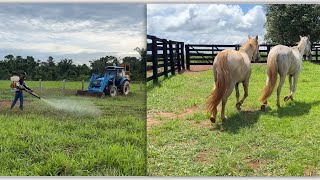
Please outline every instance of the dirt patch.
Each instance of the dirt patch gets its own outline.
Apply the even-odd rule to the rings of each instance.
[[[147,113],[147,128],[150,128],[151,126],[160,124],[167,121],[161,120],[159,120],[159,118],[163,118],[176,119],[174,118],[180,119],[197,111],[198,107],[197,106],[194,106],[184,109],[183,113],[178,114],[167,112],[157,112]]]
[[[304,176],[316,176],[316,171],[314,167],[306,167],[304,170]]]
[[[177,114],[165,112],[158,112],[160,113],[155,113],[154,115],[168,118],[176,118],[179,116]]]
[[[12,102],[10,101],[0,101],[0,106],[10,107]]]
[[[0,101],[0,106],[9,107],[11,106],[12,101]],[[27,105],[29,103],[26,101],[24,101],[24,105]],[[19,103],[20,103],[18,99],[18,103],[17,101],[16,106],[18,105],[19,107]]]
[[[153,118],[153,117],[158,115],[160,116],[171,117],[173,113],[147,113],[147,129],[148,129],[152,126],[160,124],[164,122],[167,122],[165,121],[160,121]]]
[[[248,165],[251,169],[255,170],[259,169],[260,166],[266,164],[266,161],[264,160],[256,160],[246,159],[246,161]]]
[[[186,108],[184,111],[183,116],[191,114],[197,110],[199,108],[196,106],[191,106],[193,107]]]
[[[213,66],[211,65],[191,65],[190,68],[190,70],[188,70],[184,73],[192,73],[201,72],[209,70],[212,70],[213,68]]]
[[[211,156],[219,151],[217,149],[213,149],[211,150],[207,150],[198,152],[197,157],[196,156],[195,161],[203,163],[208,163],[213,161],[217,159]]]
[[[192,122],[192,126],[194,127],[207,128],[212,126],[212,122],[211,124],[210,120],[204,120],[200,122]]]
[[[147,128],[149,128],[154,125],[160,124],[162,122],[157,120],[151,119],[147,119]]]

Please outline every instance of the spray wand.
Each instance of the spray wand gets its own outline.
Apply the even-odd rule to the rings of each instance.
[[[39,99],[41,99],[40,96],[33,92],[25,88],[23,90],[27,92],[35,97]]]

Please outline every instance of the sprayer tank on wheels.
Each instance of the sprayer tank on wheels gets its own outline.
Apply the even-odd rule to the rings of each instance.
[[[107,66],[104,73],[102,74],[97,74],[93,73],[90,79],[87,90],[85,91],[79,90],[77,91],[77,95],[88,96],[92,96],[103,97],[106,95],[115,96],[119,93],[120,93],[125,96],[129,94],[130,90],[130,77],[129,77],[125,67],[119,66]]]

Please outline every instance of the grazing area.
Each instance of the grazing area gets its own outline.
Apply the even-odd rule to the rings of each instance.
[[[235,91],[230,95],[226,108],[226,121],[222,123],[220,117],[221,104],[219,105],[216,125],[210,122],[210,114],[206,112],[206,101],[213,88],[213,69],[201,71],[191,71],[168,78],[159,80],[160,84],[154,85],[150,81],[147,85],[147,114],[147,121],[148,143],[147,147],[148,157],[148,175],[157,176],[244,176],[303,176],[320,175],[320,146],[318,142],[320,135],[319,131],[320,127],[320,95],[320,83],[319,78],[320,66],[309,62],[303,62],[303,68],[299,77],[297,88],[293,101],[284,102],[283,97],[289,94],[289,85],[287,77],[282,88],[281,96],[281,108],[276,107],[276,92],[274,91],[268,100],[268,105],[265,113],[260,110],[261,102],[258,101],[266,82],[266,64],[251,64],[252,73],[249,85],[249,96],[238,111],[235,106],[236,102]],[[243,89],[240,85],[240,97],[243,97]]]
[[[140,84],[131,83],[131,93],[127,96],[121,96],[100,98],[75,96],[77,90],[81,89],[81,82],[66,82],[65,92],[62,92],[62,81],[42,81],[42,91],[40,94],[39,82],[35,81],[26,81],[27,85],[44,99],[40,100],[24,92],[25,98],[25,104],[24,111],[19,111],[19,100],[13,110],[9,111],[14,95],[10,88],[10,81],[0,81],[0,175],[29,176],[37,175],[54,176],[60,175],[63,176],[103,176],[146,175],[146,151],[145,122],[146,110],[145,88],[140,92]]]

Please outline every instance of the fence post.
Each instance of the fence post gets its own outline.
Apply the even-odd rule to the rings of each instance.
[[[315,50],[316,50],[315,53],[316,57],[316,61],[318,61],[318,47],[316,47]]]
[[[142,80],[140,83],[140,92],[142,92]]]
[[[266,45],[267,47],[267,58],[270,51],[270,45]]]
[[[167,48],[167,44],[168,44],[166,39],[163,39],[163,52],[164,66],[164,75],[166,79],[168,76],[168,59]]]
[[[237,44],[235,44],[235,50],[239,51],[237,50],[239,50],[239,45]]]
[[[181,64],[180,53],[179,42],[176,42],[175,44],[177,61],[178,71],[180,74],[181,70]]]
[[[66,80],[65,79],[64,78],[63,83],[62,92],[64,96],[65,94],[65,86]]]
[[[39,84],[40,96],[42,93],[42,81],[43,80],[39,79]]]
[[[187,44],[186,46],[185,44],[186,56],[186,66],[187,70],[190,70],[190,61],[189,48],[189,44]]]
[[[184,42],[181,42],[180,45],[181,45],[180,50],[181,48],[181,58],[182,66],[183,70],[187,69],[185,67],[185,63],[184,50]]]
[[[157,52],[158,54],[157,50],[158,52],[157,43],[157,38],[154,36],[152,36],[152,60],[153,76],[153,82],[156,83],[158,82],[158,64],[157,57],[158,59],[157,55],[158,57]]]
[[[170,58],[171,70],[171,74],[174,75],[175,75],[175,63],[173,53],[173,48],[172,44],[173,44],[171,40],[169,40],[169,44]]]
[[[82,91],[84,91],[84,80],[82,80]]]

